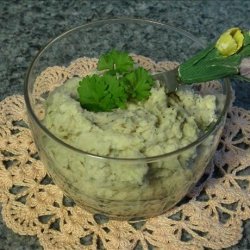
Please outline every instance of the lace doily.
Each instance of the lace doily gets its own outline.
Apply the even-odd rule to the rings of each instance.
[[[123,221],[114,221],[100,215],[92,215],[74,204],[74,202],[64,196],[61,190],[50,180],[42,163],[39,159],[28,125],[23,96],[11,96],[0,102],[0,202],[2,202],[2,216],[7,226],[17,233],[23,235],[36,235],[44,249],[154,249],[202,249],[206,248],[219,249],[231,246],[237,243],[242,238],[242,221],[250,218],[250,112],[240,108],[232,107],[228,114],[227,120],[220,143],[209,169],[205,174],[207,181],[194,190],[191,198],[186,198],[174,208],[163,215],[140,222],[135,223]],[[57,76],[58,84],[70,73],[59,67]],[[75,72],[70,74],[81,74],[82,70],[80,62],[78,68],[74,67]],[[48,82],[53,80],[47,77]]]

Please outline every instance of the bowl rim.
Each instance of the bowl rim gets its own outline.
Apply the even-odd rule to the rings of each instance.
[[[35,121],[36,125],[38,125],[43,132],[53,140],[65,147],[71,150],[75,151],[79,153],[98,160],[104,160],[124,162],[153,162],[157,160],[161,160],[168,157],[178,154],[195,146],[201,143],[211,134],[218,129],[219,125],[223,120],[226,114],[231,102],[232,94],[231,86],[230,82],[228,78],[224,78],[223,88],[225,88],[226,95],[226,99],[224,103],[224,107],[217,120],[208,130],[197,139],[191,143],[183,147],[173,151],[166,153],[158,155],[146,157],[134,158],[116,157],[104,156],[95,154],[82,150],[67,143],[57,137],[44,126],[40,121],[33,110],[31,104],[29,94],[29,77],[31,73],[34,66],[39,59],[42,54],[57,41],[62,39],[71,33],[83,28],[87,28],[96,25],[105,24],[113,22],[122,23],[134,23],[132,22],[161,26],[165,27],[189,38],[193,40],[197,43],[202,47],[205,47],[205,44],[196,37],[190,33],[186,31],[181,28],[171,25],[148,19],[122,17],[120,18],[102,19],[77,26],[68,30],[64,32],[47,42],[40,50],[36,55],[29,66],[25,76],[24,83],[24,98],[26,106],[27,112],[31,119]]]

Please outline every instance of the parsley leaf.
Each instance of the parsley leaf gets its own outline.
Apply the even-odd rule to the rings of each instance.
[[[133,69],[133,61],[131,57],[128,53],[115,50],[111,50],[111,51],[101,56],[98,62],[97,69],[100,70],[109,70],[121,73],[122,72],[127,72]]]
[[[79,100],[81,104],[82,107],[92,111],[104,110],[104,108],[102,104],[101,105],[101,100],[106,94],[106,88],[107,88],[106,84],[102,81],[100,81],[100,76],[99,78],[97,75],[87,76],[80,81],[79,84],[80,85],[77,90],[79,95]]]
[[[91,76],[86,76],[79,82],[79,86],[77,90],[79,95],[79,101],[82,107],[90,111],[97,112],[102,111],[107,112],[117,108],[125,109],[128,101],[142,101],[147,99],[150,95],[150,90],[154,83],[152,76],[142,67],[135,68],[132,58],[125,52],[121,52],[113,50],[100,57],[97,68],[100,71]]]
[[[127,97],[124,86],[119,83],[118,79],[114,76],[107,74],[103,75],[105,76],[101,76],[96,75],[88,76],[84,78],[79,82],[79,86],[77,90],[79,95],[79,100],[82,107],[87,109],[87,110],[96,112],[101,111],[110,111],[115,108],[125,108],[125,104]]]
[[[103,79],[104,77],[104,80],[108,86],[108,89],[107,89],[111,98],[110,101],[113,108],[124,108],[126,107],[127,95],[125,88],[125,86],[122,81],[119,81],[115,76],[108,74],[104,74]]]
[[[126,75],[125,77],[128,82],[129,86],[128,90],[130,95],[131,99],[141,101],[146,100],[150,95],[150,91],[154,83],[154,81],[152,77],[144,68],[140,67],[138,67],[138,68],[131,72]]]

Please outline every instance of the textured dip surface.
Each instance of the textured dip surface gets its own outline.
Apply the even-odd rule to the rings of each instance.
[[[111,112],[90,112],[82,108],[77,100],[77,88],[80,78],[74,78],[69,80],[63,85],[55,90],[49,97],[47,101],[47,105],[46,116],[43,122],[52,133],[65,142],[77,148],[90,153],[105,156],[131,158],[140,158],[148,156],[155,156],[174,151],[191,143],[197,139],[210,123],[214,122],[216,119],[215,111],[216,107],[216,100],[215,96],[211,95],[202,96],[190,90],[183,90],[179,91],[175,94],[166,95],[164,88],[158,84],[152,88],[151,95],[147,101],[138,103],[129,103],[127,109],[117,109]]]

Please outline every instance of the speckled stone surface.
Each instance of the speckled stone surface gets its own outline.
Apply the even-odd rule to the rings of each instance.
[[[223,31],[229,27],[235,26],[239,26],[250,29],[250,1],[246,0],[163,0],[154,1],[150,0],[120,1],[116,0],[102,1],[81,0],[77,1],[71,0],[49,0],[37,1],[27,0],[23,1],[13,0],[0,0],[0,101],[7,96],[15,94],[22,94],[23,90],[24,77],[28,67],[36,53],[51,39],[70,28],[92,21],[106,18],[126,16],[131,17],[145,18],[159,21],[183,28],[204,41],[212,41]],[[27,250],[31,249],[33,250],[42,249],[36,237],[22,236],[16,234],[7,228],[0,216],[0,250],[19,250],[23,249]],[[236,92],[236,105],[250,109],[250,84],[248,85],[244,82],[234,81],[233,86]],[[241,241],[235,246],[227,249],[233,250],[240,249],[245,250],[250,249],[250,221],[244,222],[244,235]]]

